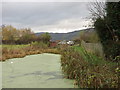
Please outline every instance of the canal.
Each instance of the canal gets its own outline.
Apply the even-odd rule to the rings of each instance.
[[[54,54],[42,53],[44,54],[40,54],[27,56],[23,58],[18,58],[10,59],[2,63],[2,88],[74,88],[73,81],[74,80],[66,79],[65,79],[63,74],[62,73],[61,69],[60,58],[61,56],[58,54]]]

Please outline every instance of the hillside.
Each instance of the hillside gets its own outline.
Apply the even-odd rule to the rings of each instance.
[[[92,28],[88,28],[90,29],[79,30],[67,33],[49,33],[51,36],[53,41],[56,40],[71,40],[76,37],[79,37],[81,31],[85,31],[86,33],[89,32],[94,31],[94,29]],[[36,33],[36,35],[40,35],[44,33],[42,32],[38,33]]]

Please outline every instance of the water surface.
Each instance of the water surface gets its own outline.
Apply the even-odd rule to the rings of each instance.
[[[3,88],[74,88],[73,81],[74,80],[71,80],[63,78],[63,75],[61,70],[60,59],[60,55],[56,54],[51,54],[46,53],[42,54],[34,55],[27,56],[23,58],[20,58],[10,59],[7,61],[3,62],[2,67],[2,85]]]

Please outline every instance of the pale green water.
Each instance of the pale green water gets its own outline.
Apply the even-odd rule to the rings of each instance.
[[[73,81],[74,80],[64,79],[61,71],[60,62],[60,55],[54,54],[49,54],[45,53],[43,54],[34,55],[23,57],[25,58],[19,58],[11,59],[7,61],[3,62],[2,67],[2,85],[3,88],[74,88]]]

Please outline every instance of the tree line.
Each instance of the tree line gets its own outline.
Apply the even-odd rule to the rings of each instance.
[[[49,42],[51,38],[51,37],[48,33],[44,33],[40,35],[37,36],[34,32],[32,32],[30,28],[28,28],[18,29],[10,25],[3,25],[1,26],[2,30],[2,43],[5,44],[29,44],[29,43],[37,41],[38,42],[42,42],[46,44],[49,44]]]

